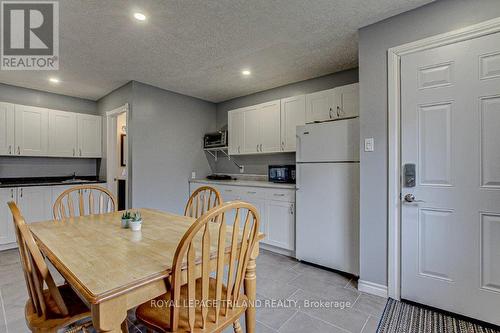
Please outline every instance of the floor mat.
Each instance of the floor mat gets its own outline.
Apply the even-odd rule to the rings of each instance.
[[[377,332],[380,333],[500,333],[500,331],[489,327],[485,327],[478,324],[459,319],[449,315],[407,303],[389,299],[385,309]]]

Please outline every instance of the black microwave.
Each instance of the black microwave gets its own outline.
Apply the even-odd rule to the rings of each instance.
[[[209,133],[205,134],[204,139],[204,148],[226,147],[228,144],[228,132],[226,131],[217,131],[219,132]]]
[[[269,165],[268,170],[268,181],[276,183],[290,183],[294,184],[296,181],[296,165]]]

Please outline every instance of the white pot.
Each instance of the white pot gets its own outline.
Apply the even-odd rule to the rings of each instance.
[[[127,219],[121,219],[121,227],[124,228],[128,228],[129,226],[129,221],[131,220]]]
[[[142,220],[136,221],[134,221],[130,220],[128,224],[132,231],[140,231],[142,226]]]

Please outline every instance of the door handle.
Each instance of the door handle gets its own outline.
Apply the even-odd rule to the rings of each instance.
[[[329,113],[329,118],[332,119],[332,109],[330,106]]]
[[[23,195],[23,188],[21,188],[20,191],[20,196],[22,199]]]
[[[257,144],[256,149],[258,153],[259,150],[259,144]]]
[[[9,155],[12,155],[12,145],[9,145]]]
[[[10,190],[11,194],[11,199],[15,198],[14,197],[14,190],[12,189]]]
[[[416,200],[415,196],[413,194],[409,193],[404,196],[404,201],[409,203],[413,203],[424,202],[426,201],[420,200]]]
[[[20,147],[19,145],[17,151],[18,149],[18,155],[20,155]]]
[[[260,149],[261,153],[263,150],[262,146],[264,145],[262,144],[260,144]]]

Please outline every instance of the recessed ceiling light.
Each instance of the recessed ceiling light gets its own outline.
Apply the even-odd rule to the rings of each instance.
[[[146,19],[146,15],[144,14],[139,12],[135,12],[134,14],[134,18],[140,21],[145,21]]]
[[[247,76],[251,75],[251,71],[249,70],[242,70],[242,75]]]
[[[52,83],[60,83],[60,80],[58,78],[52,77],[48,79],[50,80],[49,81]]]

